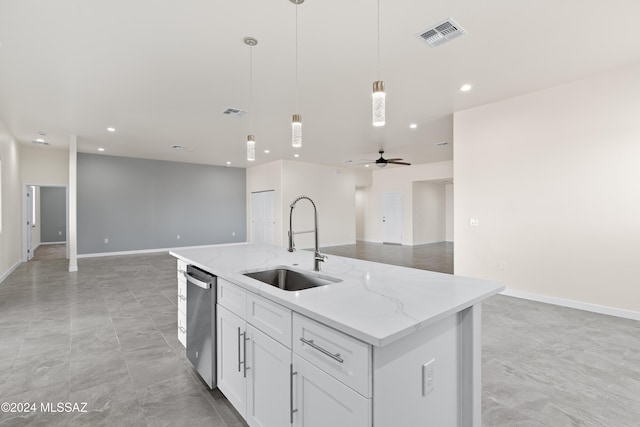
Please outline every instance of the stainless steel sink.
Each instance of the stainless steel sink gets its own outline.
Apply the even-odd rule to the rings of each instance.
[[[258,280],[262,282],[287,291],[298,291],[340,282],[343,280],[327,276],[311,273],[304,273],[283,267],[255,272],[244,273],[245,276]]]

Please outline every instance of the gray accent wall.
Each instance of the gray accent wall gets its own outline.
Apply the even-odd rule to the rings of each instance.
[[[66,187],[48,187],[40,186],[40,231],[41,243],[66,242]]]
[[[246,169],[163,161],[78,153],[78,254],[84,254],[140,250],[241,242],[246,241]]]

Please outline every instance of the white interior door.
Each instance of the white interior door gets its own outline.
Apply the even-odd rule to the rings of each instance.
[[[382,239],[383,243],[402,244],[402,217],[403,213],[402,206],[402,194],[398,192],[392,192],[390,193],[383,193],[382,202]]]
[[[252,193],[251,201],[251,209],[252,243],[258,243],[275,244],[275,230],[274,207],[274,197],[275,191],[263,191]]]
[[[27,262],[33,258],[33,232],[34,226],[33,222],[34,214],[34,203],[35,197],[34,186],[27,186],[26,191],[26,216],[25,220],[26,234],[26,252]]]

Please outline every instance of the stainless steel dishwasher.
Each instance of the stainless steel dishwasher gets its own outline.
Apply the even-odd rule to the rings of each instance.
[[[194,266],[188,264],[186,273],[187,287],[187,340],[186,349],[187,357],[202,378],[211,389],[216,388],[216,276]]]

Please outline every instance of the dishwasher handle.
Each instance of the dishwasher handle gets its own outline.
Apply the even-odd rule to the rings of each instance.
[[[187,282],[195,285],[204,289],[210,289],[212,285],[211,281],[208,282],[202,281],[196,278],[188,272],[185,275]]]

